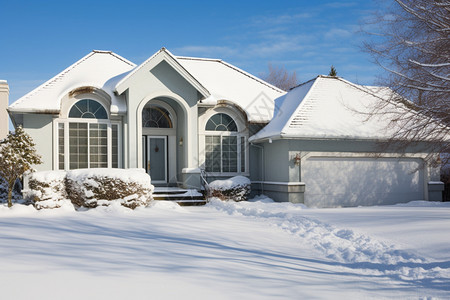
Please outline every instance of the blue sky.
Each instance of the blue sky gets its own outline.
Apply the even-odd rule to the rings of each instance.
[[[362,37],[358,34],[359,22],[368,17],[375,6],[372,1],[286,1],[282,0],[270,1],[119,1],[12,1],[0,0],[0,79],[9,80],[11,103],[55,75],[94,49],[111,50],[139,65],[163,46],[176,55],[220,58],[258,76],[267,69],[268,63],[284,66],[291,71],[296,71],[300,81],[306,81],[319,74],[328,74],[331,65],[335,66],[339,75],[351,81],[363,84],[373,84],[376,77],[381,71],[360,48]]]

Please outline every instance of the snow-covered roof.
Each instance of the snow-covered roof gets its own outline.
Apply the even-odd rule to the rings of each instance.
[[[276,110],[273,120],[258,133],[250,137],[249,141],[258,141],[270,139],[291,138],[310,138],[314,139],[329,138],[370,139],[385,139],[391,137],[395,129],[389,126],[389,115],[378,115],[368,118],[369,114],[373,112],[377,104],[387,98],[392,91],[387,88],[368,87],[355,84],[338,77],[318,76],[318,77],[294,88],[286,95],[275,100]]]
[[[58,113],[60,109],[60,104],[61,98],[71,91],[77,88],[87,86],[98,88],[108,93],[111,98],[111,109],[117,112],[122,112],[126,110],[125,103],[114,94],[115,85],[119,80],[135,67],[135,64],[116,54],[110,51],[104,51],[94,50],[84,57],[51,79],[19,99],[9,106],[9,111],[14,112],[45,112]]]
[[[245,111],[250,122],[267,122],[272,119],[274,110],[274,100],[286,93],[285,92],[270,84],[234,66],[219,59],[198,58],[177,56],[177,59],[183,67],[199,81],[210,92],[211,96],[201,102],[204,104],[209,104],[213,105],[222,100],[231,102],[238,106]]]
[[[249,121],[267,123],[272,119],[274,110],[274,99],[285,94],[285,92],[254,76],[230,64],[218,59],[212,59],[174,56],[164,47],[138,66],[110,51],[93,51],[71,66],[29,93],[19,99],[9,106],[9,112],[37,112],[58,113],[60,109],[61,99],[71,91],[79,87],[90,86],[98,88],[108,93],[111,98],[112,104],[111,109],[117,112],[126,112],[126,107],[122,97],[116,94],[122,94],[127,87],[126,82],[143,67],[154,59],[162,56],[181,74],[202,93],[205,98],[200,103],[204,105],[216,105],[219,101],[230,102],[239,107],[246,112]]]
[[[159,57],[160,57],[172,66],[178,73],[201,93],[205,97],[210,96],[208,90],[195,78],[184,68],[173,54],[165,48],[163,47],[149,58],[133,70],[123,78],[117,82],[115,90],[121,95],[128,87],[127,82],[137,73],[148,64],[149,64]]]

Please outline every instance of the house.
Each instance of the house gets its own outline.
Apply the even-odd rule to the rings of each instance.
[[[332,119],[332,96],[342,93],[343,98],[375,97],[373,94],[339,78],[319,77],[287,93],[222,60],[175,56],[163,47],[139,66],[110,51],[93,51],[56,76],[10,105],[8,111],[15,126],[22,125],[35,141],[37,150],[43,157],[43,164],[36,167],[37,170],[63,170],[83,168],[146,168],[155,186],[174,186],[202,189],[201,169],[205,169],[207,180],[243,175],[251,178],[253,190],[268,194],[278,201],[304,202],[313,206],[329,206],[391,203],[429,198],[429,181],[437,180],[435,173],[423,160],[424,155],[413,152],[401,157],[396,153],[388,153],[378,160],[368,155],[375,151],[374,141],[377,137],[372,128],[345,123],[347,119],[338,118],[331,122],[323,122],[323,118]],[[335,173],[338,170],[351,168],[353,172]],[[300,159],[293,162],[297,154]]]
[[[0,140],[5,138],[6,137],[8,133],[9,119],[7,110],[9,103],[9,88],[8,84],[6,80],[0,80]]]

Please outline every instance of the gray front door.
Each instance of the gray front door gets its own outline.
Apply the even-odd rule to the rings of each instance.
[[[147,136],[147,158],[148,160],[147,165],[148,171],[151,177],[151,183],[167,183],[167,136]]]

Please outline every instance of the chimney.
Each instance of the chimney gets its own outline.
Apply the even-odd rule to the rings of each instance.
[[[8,84],[6,80],[0,80],[0,140],[6,137],[8,133],[9,119],[7,109],[9,105],[9,88]]]

